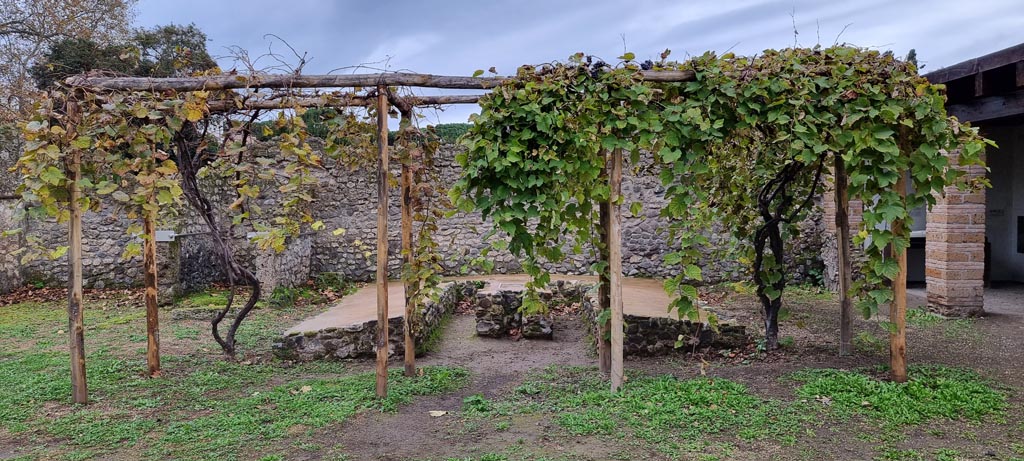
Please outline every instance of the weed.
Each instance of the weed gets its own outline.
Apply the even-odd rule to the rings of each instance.
[[[906,313],[906,321],[909,326],[924,328],[932,327],[942,322],[943,318],[940,316],[920,308],[909,308]]]
[[[963,458],[959,451],[952,449],[945,448],[943,449],[936,450],[933,454],[935,461],[958,461]]]
[[[710,435],[732,430],[745,440],[759,439],[772,436],[779,437],[795,429],[799,420],[798,412],[788,410],[777,402],[765,401],[751,395],[743,385],[724,379],[700,379],[682,380],[669,376],[655,377],[631,376],[620,392],[612,393],[599,373],[589,368],[552,368],[537,374],[518,387],[510,401],[488,402],[488,415],[493,415],[504,409],[511,412],[541,411],[552,414],[556,423],[573,435],[631,435],[668,453],[678,440],[697,441]],[[483,406],[475,397],[471,402],[474,407]]]
[[[805,383],[796,392],[805,399],[825,402],[834,413],[841,415],[859,413],[880,419],[890,425],[917,424],[937,418],[960,419],[979,421],[985,416],[1002,414],[1006,406],[1006,395],[992,388],[972,371],[933,366],[917,366],[910,369],[911,380],[905,384],[883,381],[860,372],[829,369],[804,370],[791,375],[792,379]]]
[[[175,338],[175,339],[182,340],[188,339],[191,340],[198,340],[200,333],[198,329],[190,327],[184,327],[176,326],[172,328],[172,332]]]
[[[902,449],[886,448],[883,453],[880,459],[888,461],[923,461],[924,457],[918,451],[911,449]]]
[[[888,340],[879,338],[871,333],[866,331],[863,331],[853,338],[853,345],[857,350],[868,353],[878,354],[888,349],[889,345]]]
[[[269,297],[268,302],[271,306],[279,308],[293,307],[301,296],[297,288],[279,286],[274,288]]]

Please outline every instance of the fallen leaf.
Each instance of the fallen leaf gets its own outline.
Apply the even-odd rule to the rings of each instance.
[[[433,417],[439,417],[443,416],[447,414],[447,411],[443,411],[435,410],[433,411],[429,411],[429,415]]]

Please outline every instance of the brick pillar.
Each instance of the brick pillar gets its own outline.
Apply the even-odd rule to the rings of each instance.
[[[983,313],[983,291],[985,227],[986,206],[984,190],[965,192],[949,186],[945,191],[945,196],[936,196],[936,205],[927,213],[926,236],[926,269],[927,297],[930,309],[943,315],[959,317],[976,316]],[[985,170],[980,167],[970,167],[965,169],[969,177],[984,176]],[[952,152],[949,156],[952,164],[956,165],[959,155]]]

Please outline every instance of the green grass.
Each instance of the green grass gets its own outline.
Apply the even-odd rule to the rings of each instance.
[[[724,379],[703,378],[684,380],[669,376],[631,376],[620,392],[613,393],[597,371],[589,368],[551,368],[527,380],[507,400],[489,401],[480,396],[470,396],[463,401],[463,413],[470,418],[488,418],[517,413],[539,413],[551,415],[555,423],[572,436],[634,437],[667,454],[678,454],[687,442],[699,441],[716,434],[734,433],[743,440],[754,440],[772,437],[782,440],[791,440],[801,419],[796,405],[787,407],[780,402],[765,400],[753,395],[741,384]]]
[[[1007,395],[991,387],[973,371],[932,366],[910,367],[910,382],[898,383],[881,380],[862,372],[829,369],[817,370],[805,370],[791,375],[792,379],[804,383],[797,389],[797,394],[804,399],[826,402],[830,411],[841,416],[861,414],[878,419],[890,425],[918,424],[939,418],[979,421],[986,416],[1003,414],[1007,405]]]
[[[175,327],[171,330],[173,334],[176,339],[182,339],[199,340],[200,331],[196,328],[190,327]]]
[[[263,359],[232,363],[219,355],[204,321],[164,319],[165,344],[178,343],[171,349],[187,352],[162,355],[163,378],[145,379],[144,349],[138,343],[144,341],[145,320],[134,307],[96,299],[87,304],[85,313],[87,365],[90,405],[72,406],[66,339],[66,313],[59,303],[25,303],[0,308],[0,424],[0,434],[27,441],[12,455],[22,459],[101,459],[127,456],[134,459],[228,460],[245,459],[282,459],[289,449],[299,446],[313,449],[318,429],[338,424],[363,411],[394,411],[418,396],[448,392],[465,385],[469,373],[461,368],[425,367],[422,376],[406,379],[397,368],[389,376],[389,397],[381,400],[374,395],[374,374],[350,372],[345,365],[334,362],[284,364],[268,358],[271,340],[278,335],[283,323],[319,310],[316,306],[256,311],[237,334],[243,353]],[[219,299],[220,293],[194,296],[190,302],[204,303]],[[345,459],[339,452],[332,459]]]
[[[906,315],[906,321],[908,325],[916,327],[925,328],[931,327],[939,324],[943,322],[944,318],[921,308],[912,308],[907,310]]]

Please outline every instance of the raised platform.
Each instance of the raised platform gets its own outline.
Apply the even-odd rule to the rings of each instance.
[[[374,333],[376,329],[376,286],[369,285],[346,297],[323,313],[305,320],[285,331],[281,339],[274,344],[275,353],[284,358],[297,360],[338,359],[369,357],[374,355]],[[696,328],[688,322],[679,320],[675,312],[668,312],[670,300],[660,280],[628,277],[623,280],[623,307],[627,322],[627,355],[632,350],[637,356],[668,352],[681,331]],[[442,287],[439,301],[423,307],[423,326],[414,333],[419,343],[441,324],[443,317],[450,314],[460,302],[476,297],[478,292],[484,295],[497,293],[522,291],[529,278],[525,274],[459,277],[448,279]],[[403,335],[404,287],[400,281],[391,281],[389,285],[389,355],[401,355],[403,351],[401,344]],[[597,284],[597,277],[552,275],[552,282],[566,281],[589,285]],[[594,302],[585,302],[585,310],[593,311]],[[653,336],[651,330],[654,326],[665,331]],[[629,348],[630,338],[642,344]],[[584,320],[592,316],[585,313]]]
[[[284,336],[320,331],[329,328],[337,328],[376,320],[376,285],[368,285],[347,296],[323,313],[305,320],[285,331]],[[678,318],[675,314],[666,312],[671,300],[664,291],[661,280],[626,277],[623,281],[624,314],[637,316]],[[499,274],[494,275],[462,277],[447,279],[452,282],[480,281],[486,285],[479,292],[486,293],[507,290],[522,290],[524,285],[530,278],[526,275],[515,274],[511,275]],[[389,281],[388,304],[389,319],[400,318],[404,315],[404,285],[399,281]],[[597,277],[552,275],[552,280],[580,281],[586,283],[597,283]]]

